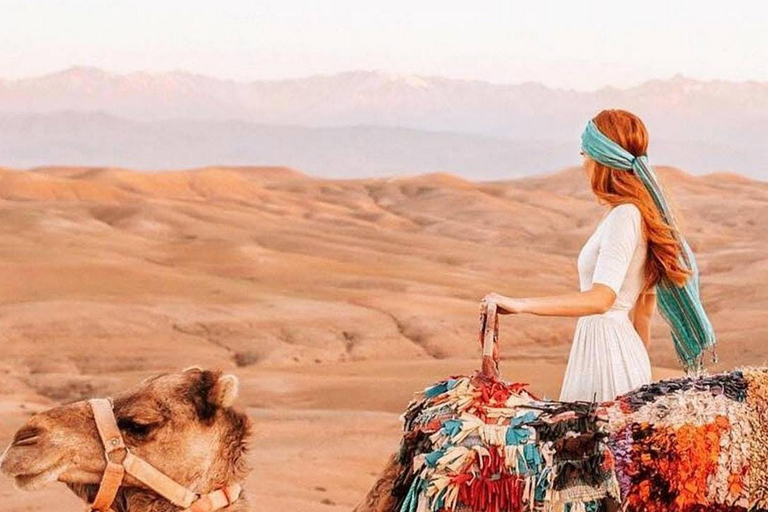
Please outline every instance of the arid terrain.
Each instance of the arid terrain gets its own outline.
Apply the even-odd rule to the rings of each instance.
[[[107,168],[47,168],[0,171],[0,444],[5,445],[30,413],[66,401],[113,393],[150,374],[196,365],[226,369],[242,379],[240,404],[252,415],[256,428],[250,456],[254,470],[247,488],[259,510],[292,512],[351,511],[399,441],[399,415],[415,391],[446,375],[472,372],[478,365],[478,300],[491,291],[513,296],[535,296],[577,290],[576,255],[606,208],[596,203],[579,168],[539,177],[497,182],[471,182],[449,174],[353,180],[319,179],[285,168],[217,168],[147,173]],[[720,341],[718,369],[763,363],[768,357],[766,315],[768,304],[768,183],[724,173],[695,177],[677,169],[658,168],[701,266],[702,296]],[[540,395],[557,396],[576,319],[524,315],[501,317],[502,371],[507,379],[529,382]],[[0,478],[0,507],[4,512],[41,511],[76,512],[83,506],[61,485],[33,494],[13,490],[10,480]],[[658,378],[679,373],[666,326],[657,315],[651,354]]]

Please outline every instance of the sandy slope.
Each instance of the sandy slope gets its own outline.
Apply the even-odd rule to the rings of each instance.
[[[249,486],[262,510],[349,510],[365,491],[389,451],[397,446],[398,416],[414,391],[443,376],[476,368],[477,300],[490,290],[510,295],[538,295],[576,290],[575,256],[601,216],[578,169],[520,181],[472,183],[446,173],[378,180],[322,180],[282,168],[217,168],[144,174],[118,169],[45,168],[22,172],[0,169],[0,442],[4,444],[31,411],[62,401],[103,394],[127,386],[146,374],[196,364],[230,369],[244,380],[242,401],[258,424],[253,454],[255,470]],[[768,223],[768,185],[727,174],[695,178],[675,169],[660,169],[674,195],[687,236],[699,257],[704,299],[720,339],[721,368],[766,360],[764,312],[768,304]],[[506,315],[502,319],[503,367],[507,378],[528,381],[538,393],[556,396],[575,320]],[[62,512],[80,510],[80,504],[55,487],[35,495],[15,492],[0,478],[0,497],[5,511],[45,510],[54,502]],[[657,317],[652,358],[661,377],[673,373],[675,362],[665,325]]]

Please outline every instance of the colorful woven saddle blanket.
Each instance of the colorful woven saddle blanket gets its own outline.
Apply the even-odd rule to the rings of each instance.
[[[538,399],[525,385],[486,378],[480,375],[452,377],[429,387],[413,399],[402,417],[404,432],[398,456],[402,470],[392,489],[399,512],[594,512],[605,510],[684,512],[768,510],[768,415],[768,369],[744,369],[711,376],[671,379],[644,386],[609,403],[561,402]]]

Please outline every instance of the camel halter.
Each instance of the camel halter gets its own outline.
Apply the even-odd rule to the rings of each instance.
[[[87,505],[90,512],[114,512],[111,508],[126,473],[137,479],[149,488],[186,512],[212,512],[229,506],[239,498],[242,490],[241,486],[236,483],[201,496],[178,483],[142,459],[132,454],[125,444],[114,415],[111,399],[92,399],[88,401],[92,410],[99,435],[103,445],[107,465],[102,477],[97,494],[92,504]],[[121,462],[115,462],[112,457],[118,452],[124,453]]]

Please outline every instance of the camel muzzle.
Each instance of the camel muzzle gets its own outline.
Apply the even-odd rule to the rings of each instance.
[[[31,426],[26,426],[17,432],[14,438],[5,450],[0,456],[0,471],[4,474],[13,479],[17,487],[23,489],[35,489],[57,477],[65,468],[60,459],[52,459],[40,456],[39,449],[44,443],[44,430]]]

